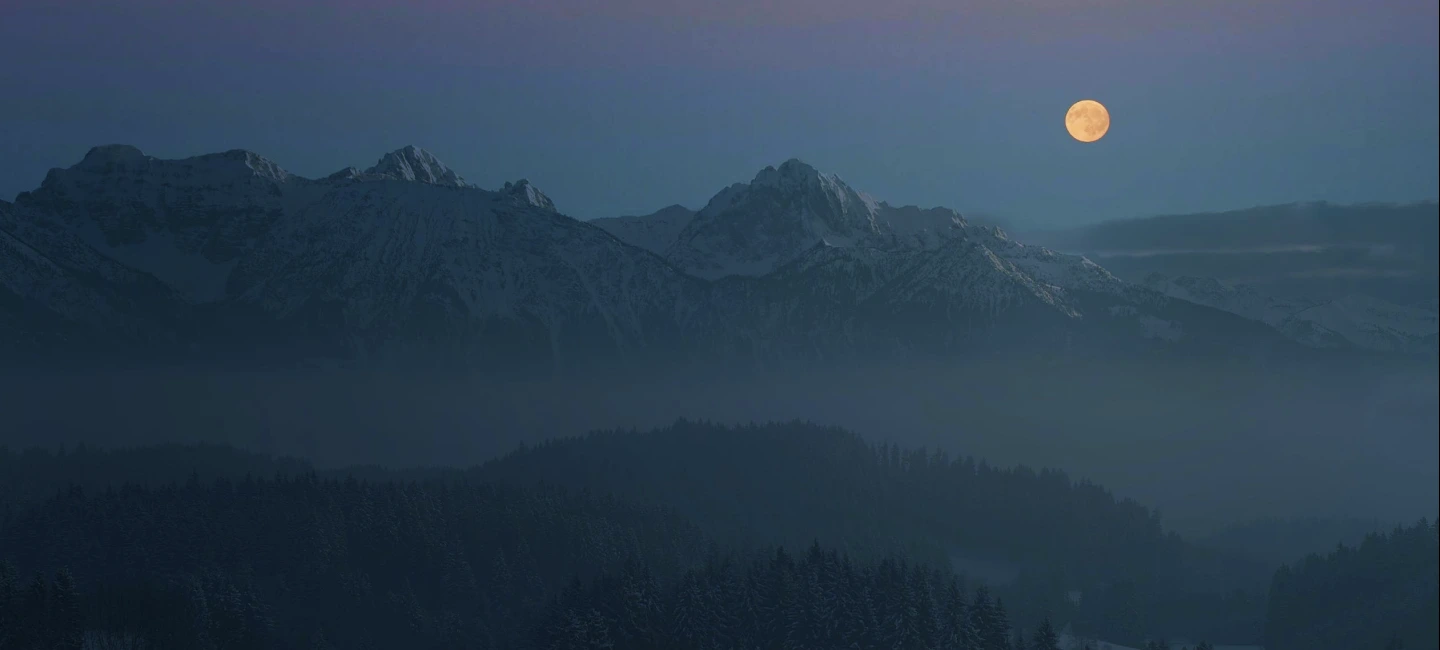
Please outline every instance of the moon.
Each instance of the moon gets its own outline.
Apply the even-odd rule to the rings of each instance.
[[[1107,109],[1097,101],[1086,99],[1077,102],[1070,107],[1065,116],[1065,126],[1070,135],[1078,141],[1085,143],[1095,142],[1103,137],[1108,131],[1110,124],[1110,116]]]

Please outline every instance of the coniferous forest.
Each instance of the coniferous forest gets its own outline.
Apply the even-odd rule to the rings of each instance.
[[[1440,606],[1440,563],[1437,559],[1437,525],[1422,523],[1367,537],[1358,547],[1340,547],[1323,557],[1313,556],[1292,566],[1282,567],[1275,575],[1270,592],[1265,646],[1272,650],[1288,650],[1338,648],[1440,648],[1436,619]]]
[[[995,468],[974,459],[873,444],[844,431],[799,423],[733,428],[684,421],[651,433],[606,432],[529,447],[472,470],[353,468],[319,471],[304,462],[213,446],[168,445],[124,450],[3,451],[0,463],[0,650],[79,648],[277,648],[754,649],[901,648],[963,650],[1051,650],[1067,635],[1155,648],[1163,637],[1233,643],[1266,642],[1269,649],[1435,647],[1435,525],[1423,524],[1278,571],[1194,546],[1163,530],[1158,514],[1058,472]]]

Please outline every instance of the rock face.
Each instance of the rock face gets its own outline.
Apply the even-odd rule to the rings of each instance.
[[[503,187],[501,192],[510,196],[522,204],[553,212],[557,212],[553,201],[546,195],[527,181],[523,179],[515,183],[507,182]]]
[[[162,161],[125,145],[94,148],[77,166],[50,172],[41,187],[0,208],[0,351],[44,355],[82,339],[117,350],[163,351],[177,357],[374,360],[459,364],[496,370],[683,363],[759,365],[861,357],[1169,349],[1188,345],[1250,351],[1284,345],[1268,327],[1118,280],[1088,260],[1014,242],[998,229],[973,226],[952,210],[890,207],[794,159],[720,192],[697,214],[676,205],[651,215],[585,223],[560,214],[548,197],[524,180],[491,192],[469,184],[431,155],[412,146],[390,153],[364,173],[351,168],[319,180],[295,177],[256,153],[238,151]]]
[[[413,181],[430,184],[457,187],[471,187],[463,179],[428,152],[413,146],[407,146],[382,157],[377,164],[367,170],[365,174],[397,180]]]

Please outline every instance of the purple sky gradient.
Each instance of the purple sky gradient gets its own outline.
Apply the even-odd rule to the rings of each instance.
[[[122,141],[167,158],[239,147],[259,151],[297,174],[319,176],[348,165],[366,166],[388,150],[411,143],[432,150],[464,176],[487,187],[525,176],[552,195],[563,211],[582,217],[647,212],[675,202],[698,208],[716,189],[797,156],[889,201],[995,212],[1030,221],[1060,223],[1152,213],[1220,209],[1298,200],[1416,200],[1437,195],[1438,4],[1433,0],[1195,1],[1083,0],[881,1],[833,0],[532,0],[525,2],[438,0],[224,0],[0,0],[0,198],[36,186],[48,168],[73,164],[92,145]],[[1116,123],[1105,139],[1088,147],[1069,140],[1060,124],[1067,106],[1082,97],[1108,105]]]

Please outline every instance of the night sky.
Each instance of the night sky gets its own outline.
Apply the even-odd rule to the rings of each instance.
[[[371,164],[383,153],[410,143],[427,148],[472,182],[491,188],[524,176],[551,195],[562,211],[581,218],[646,213],[675,202],[698,208],[719,188],[796,156],[892,203],[948,206],[1050,225],[1158,213],[1216,210],[1301,200],[1404,201],[1436,198],[1440,74],[1436,0],[727,0],[478,0],[224,0],[0,0],[0,198],[36,187],[48,168],[73,165],[94,144],[129,143],[159,157],[180,157],[235,148],[252,149],[305,177]],[[1084,146],[1066,136],[1062,119],[1069,104],[1085,97],[1105,102],[1115,122],[1103,141]]]

